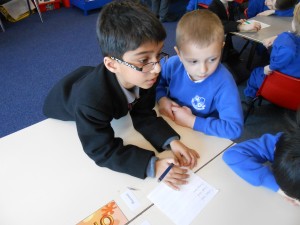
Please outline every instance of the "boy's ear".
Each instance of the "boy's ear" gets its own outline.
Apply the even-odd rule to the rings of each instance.
[[[119,67],[118,68],[119,64],[116,61],[107,56],[105,58],[104,56],[103,62],[105,66],[110,72],[115,73],[117,72]]]
[[[225,45],[225,41],[223,41],[222,49]]]
[[[174,49],[178,56],[181,62],[181,57],[179,49],[178,50],[177,46],[174,46]]]
[[[177,47],[178,46],[174,46],[174,49],[178,56],[180,56],[180,53]]]

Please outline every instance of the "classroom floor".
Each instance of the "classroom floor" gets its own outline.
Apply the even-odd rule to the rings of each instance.
[[[96,65],[102,61],[102,57],[97,44],[95,29],[95,25],[99,10],[90,11],[88,16],[83,16],[83,11],[75,7],[67,8],[61,7],[60,9],[48,11],[43,14],[44,23],[41,23],[40,19],[37,13],[34,14],[18,22],[14,23],[9,22],[2,18],[6,31],[0,33],[0,69],[0,101],[1,105],[0,114],[0,138],[45,119],[45,117],[42,113],[42,107],[44,99],[51,87],[60,79],[71,71],[80,66],[85,65]],[[260,107],[256,107],[254,114],[250,116],[245,126],[244,134],[236,142],[252,138],[258,137],[264,133],[275,133],[284,129],[285,125],[284,116],[285,110],[270,104],[265,103]],[[244,60],[238,67],[235,76],[242,100],[243,96],[242,92],[245,86],[245,81],[251,72],[246,69],[245,64],[250,46],[247,47],[242,56]],[[165,44],[164,50],[171,55],[175,54],[174,48],[175,42],[175,31],[177,22],[164,23],[168,35]],[[241,38],[234,38],[234,44],[240,49],[246,41]],[[254,66],[262,62],[257,55]],[[181,5],[180,11],[184,10],[184,6]]]

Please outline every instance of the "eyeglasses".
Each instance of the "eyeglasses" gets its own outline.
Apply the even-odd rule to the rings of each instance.
[[[169,56],[167,53],[161,52],[158,57],[158,61],[156,62],[150,62],[146,64],[145,64],[141,67],[137,67],[127,62],[112,56],[110,58],[117,61],[117,62],[127,66],[137,71],[145,73],[149,72],[155,68],[156,64],[160,63],[160,62],[163,58],[166,62]]]

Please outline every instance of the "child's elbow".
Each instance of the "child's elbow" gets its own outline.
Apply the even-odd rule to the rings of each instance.
[[[241,137],[243,132],[243,128],[242,127],[238,129],[237,129],[235,133],[234,133],[232,138],[230,139],[233,140]]]
[[[236,154],[234,150],[229,149],[227,150],[223,153],[222,158],[225,163],[230,166],[231,164],[235,164],[236,162],[236,158],[235,156]]]
[[[228,135],[227,138],[231,140],[234,140],[240,138],[243,132],[243,127],[242,125],[238,125],[234,127],[233,127],[231,131]]]

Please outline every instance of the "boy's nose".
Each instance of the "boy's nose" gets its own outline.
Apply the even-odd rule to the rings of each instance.
[[[204,63],[200,65],[200,72],[201,74],[205,74],[207,71],[207,65]]]

